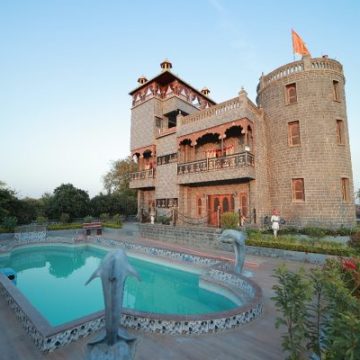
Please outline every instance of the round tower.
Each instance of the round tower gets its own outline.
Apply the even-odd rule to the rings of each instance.
[[[341,63],[324,56],[320,58],[311,58],[307,56],[301,60],[287,64],[260,78],[260,82],[257,89],[257,101],[259,106],[263,108],[267,134],[268,164],[270,179],[270,195],[272,208],[280,209],[281,217],[285,219],[289,225],[330,227],[351,226],[355,223],[353,192],[353,184],[344,86],[345,82]]]

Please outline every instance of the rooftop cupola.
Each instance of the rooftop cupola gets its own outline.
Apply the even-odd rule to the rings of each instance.
[[[143,84],[144,84],[149,80],[143,75],[139,77],[137,81],[138,83],[142,85]]]
[[[202,94],[206,96],[208,96],[210,92],[210,90],[206,87],[204,87],[201,91]]]
[[[167,71],[169,71],[172,67],[172,63],[167,59],[166,59],[160,64],[162,71],[162,72]]]

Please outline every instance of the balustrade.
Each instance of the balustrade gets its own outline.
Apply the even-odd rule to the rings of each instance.
[[[179,163],[177,167],[178,171],[178,175],[211,171],[228,168],[234,168],[246,166],[254,166],[254,155],[246,151],[231,155],[214,158],[209,158],[180,164]]]
[[[342,65],[335,60],[327,58],[315,58],[310,60],[310,68],[309,69],[305,67],[304,60],[297,61],[283,66],[273,71],[267,75],[262,77],[263,86],[265,86],[272,82],[288,76],[292,74],[302,72],[308,70],[331,70],[336,71],[342,73]],[[261,86],[256,90],[260,91]]]
[[[222,103],[211,107],[194,114],[186,116],[181,119],[181,125],[184,125],[192,123],[200,120],[206,118],[219,115],[231,110],[238,108],[241,106],[241,102],[239,98],[238,97]]]
[[[136,180],[153,179],[155,176],[155,169],[153,168],[151,169],[135,172],[130,174],[130,179],[131,181]]]

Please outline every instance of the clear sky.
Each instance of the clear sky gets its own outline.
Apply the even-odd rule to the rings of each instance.
[[[19,196],[39,197],[45,192],[51,192],[62,183],[70,183],[89,192],[92,197],[102,190],[102,176],[110,169],[111,161],[126,157],[129,153],[130,113],[131,100],[127,93],[137,86],[137,78],[141,75],[151,78],[160,72],[160,62],[165,58],[172,60],[174,73],[200,90],[205,84],[211,91],[211,96],[217,103],[234,97],[243,86],[253,101],[258,80],[262,72],[267,73],[293,60],[290,31],[293,27],[305,41],[313,57],[325,54],[342,62],[345,71],[348,118],[355,188],[360,189],[360,100],[359,95],[360,73],[360,2],[356,0],[281,1],[199,0],[135,0],[129,1],[89,0],[0,0],[0,179],[17,191]]]

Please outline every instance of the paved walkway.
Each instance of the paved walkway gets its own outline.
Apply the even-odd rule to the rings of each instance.
[[[130,331],[139,338],[137,349],[136,360],[191,360],[203,360],[207,359],[218,360],[234,359],[239,360],[277,360],[284,359],[281,349],[281,333],[274,326],[276,315],[274,307],[270,298],[273,294],[272,287],[276,280],[272,276],[274,268],[284,262],[292,269],[298,268],[303,264],[295,262],[283,261],[276,259],[254,256],[248,256],[244,267],[254,273],[253,279],[259,284],[263,291],[264,303],[264,311],[262,316],[254,321],[239,328],[215,334],[184,336],[159,335],[146,333],[139,331]],[[51,353],[45,354],[41,353],[35,346],[3,299],[0,297],[0,360],[39,360],[43,359],[54,360],[83,360],[85,356],[85,349],[88,338],[79,340]],[[137,233],[133,225],[126,225],[121,234],[129,240],[136,241]],[[232,258],[232,254],[223,252],[208,251],[209,255]],[[154,243],[153,241],[142,239],[142,242]]]

